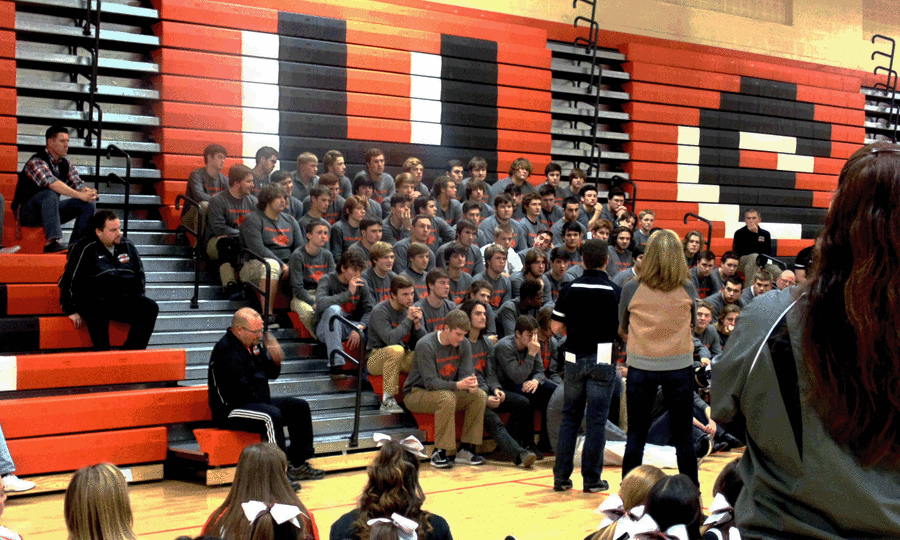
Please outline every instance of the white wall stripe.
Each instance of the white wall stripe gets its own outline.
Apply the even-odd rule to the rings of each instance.
[[[410,52],[410,74],[439,78],[441,78],[442,60],[440,55],[431,54],[416,52]]]
[[[677,164],[677,177],[676,181],[680,183],[686,183],[699,184],[699,177],[700,167],[696,165]]]
[[[278,150],[280,145],[279,136],[276,134],[263,134],[243,133],[243,149],[242,154],[244,158],[244,163],[251,167],[255,167],[255,156],[258,149],[263,146],[269,146]],[[274,170],[279,170],[280,168],[277,162]]]
[[[442,105],[440,101],[417,99],[413,98],[411,102],[410,120],[414,122],[426,122],[440,124],[441,120]]]
[[[680,202],[696,202],[719,203],[719,186],[713,185],[705,185],[683,184],[679,183],[677,186],[677,200]]]
[[[777,159],[777,169],[783,171],[788,171],[808,173],[813,173],[815,165],[815,158],[811,156],[803,156],[784,154],[778,154]]]
[[[699,146],[700,140],[700,129],[696,127],[682,126],[678,126],[678,139],[677,143],[680,145],[688,145]]]
[[[263,109],[246,107],[242,109],[242,131],[246,133],[267,134],[278,135],[280,126],[280,114],[278,110],[272,109]]]
[[[687,164],[698,165],[699,163],[700,146],[694,146],[678,145],[678,155],[677,162],[680,164]]]
[[[417,144],[435,145],[437,146],[441,145],[441,124],[429,123],[411,121],[411,132],[410,143]]]
[[[17,357],[13,356],[0,356],[0,391],[13,391],[17,390]]]
[[[278,59],[279,55],[279,38],[277,34],[272,34],[247,31],[242,31],[242,49],[241,54],[244,56],[249,56]]]
[[[789,154],[796,154],[797,148],[797,140],[793,137],[747,132],[740,132],[739,148],[745,150],[765,151]]]
[[[713,221],[721,221],[726,223],[726,229],[729,223],[740,223],[734,230],[743,226],[742,217],[740,213],[739,205],[702,203],[698,205],[698,213],[702,216]],[[728,238],[733,236],[733,231],[727,234]]]
[[[241,60],[242,62],[242,80],[248,82],[274,84],[278,84],[279,72],[278,60],[267,58],[256,58],[244,56]]]
[[[247,107],[273,109],[279,109],[279,89],[278,85],[243,82],[242,87],[242,106]]]
[[[764,222],[760,224],[765,230],[769,231],[773,239],[802,239],[802,225],[798,224],[784,223],[774,223]]]

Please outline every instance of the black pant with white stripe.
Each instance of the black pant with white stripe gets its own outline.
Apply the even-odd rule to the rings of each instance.
[[[231,410],[222,428],[259,433],[264,441],[276,443],[286,454],[288,459],[293,466],[301,465],[314,455],[312,426],[310,408],[306,400],[290,397],[276,397],[271,399],[271,403],[253,403]],[[284,434],[284,426],[287,426],[291,445],[287,447]]]

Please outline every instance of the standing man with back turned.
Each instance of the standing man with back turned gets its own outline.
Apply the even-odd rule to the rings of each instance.
[[[603,456],[605,445],[605,427],[617,374],[612,364],[612,343],[616,340],[618,325],[618,303],[621,289],[610,280],[605,271],[609,259],[608,246],[602,240],[590,239],[582,247],[584,274],[562,288],[552,314],[551,328],[554,333],[568,333],[565,344],[564,407],[557,448],[558,452],[554,469],[554,491],[564,491],[572,488],[571,476],[577,433],[587,404],[587,432],[582,457],[583,490],[589,494],[608,490],[608,482],[602,480]]]

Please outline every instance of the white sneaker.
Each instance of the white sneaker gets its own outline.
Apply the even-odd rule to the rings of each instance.
[[[13,492],[24,492],[32,489],[37,485],[33,482],[22,480],[13,474],[9,474],[2,477],[2,482],[6,491]]]
[[[485,464],[485,459],[481,456],[475,454],[468,450],[459,450],[456,455],[455,462],[459,464],[466,464],[475,466],[479,466]]]
[[[399,414],[405,412],[398,404],[393,396],[389,395],[383,398],[380,408],[380,412],[383,413]]]

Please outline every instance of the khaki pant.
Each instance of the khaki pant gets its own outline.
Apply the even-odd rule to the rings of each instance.
[[[205,221],[208,210],[209,201],[200,201],[200,211],[198,212],[197,208],[192,206],[186,207],[185,211],[182,215],[181,220],[182,225],[198,233],[201,238],[203,235],[198,226]]]
[[[314,314],[313,307],[306,303],[295,297],[292,300],[290,306],[291,310],[297,313],[301,321],[311,335],[315,338],[314,325],[313,326]],[[314,291],[312,291],[313,295],[314,297]]]
[[[257,284],[262,280],[266,274],[267,265],[255,259],[251,259],[243,264],[240,273],[241,282]],[[277,284],[281,275],[281,262],[273,259],[265,259],[268,264],[269,280]],[[272,293],[276,292],[273,287]]]
[[[383,392],[394,396],[399,393],[399,377],[401,372],[409,373],[415,357],[414,351],[407,350],[400,345],[393,345],[373,350],[369,353],[367,365],[369,372],[374,375],[383,375]]]
[[[435,414],[435,448],[447,451],[448,455],[453,455],[456,451],[456,443],[455,412],[459,410],[465,410],[465,415],[461,442],[476,445],[482,444],[484,413],[487,397],[484,391],[479,389],[473,393],[463,390],[452,391],[448,390],[429,391],[419,388],[415,388],[405,398],[405,404],[409,410],[414,412]]]
[[[219,270],[221,282],[223,286],[227,286],[236,282],[235,268],[229,262],[225,262],[219,265]],[[211,239],[207,244],[206,249],[206,253],[210,260],[215,262],[219,262],[219,256],[217,242],[221,239],[226,237],[220,236]]]

